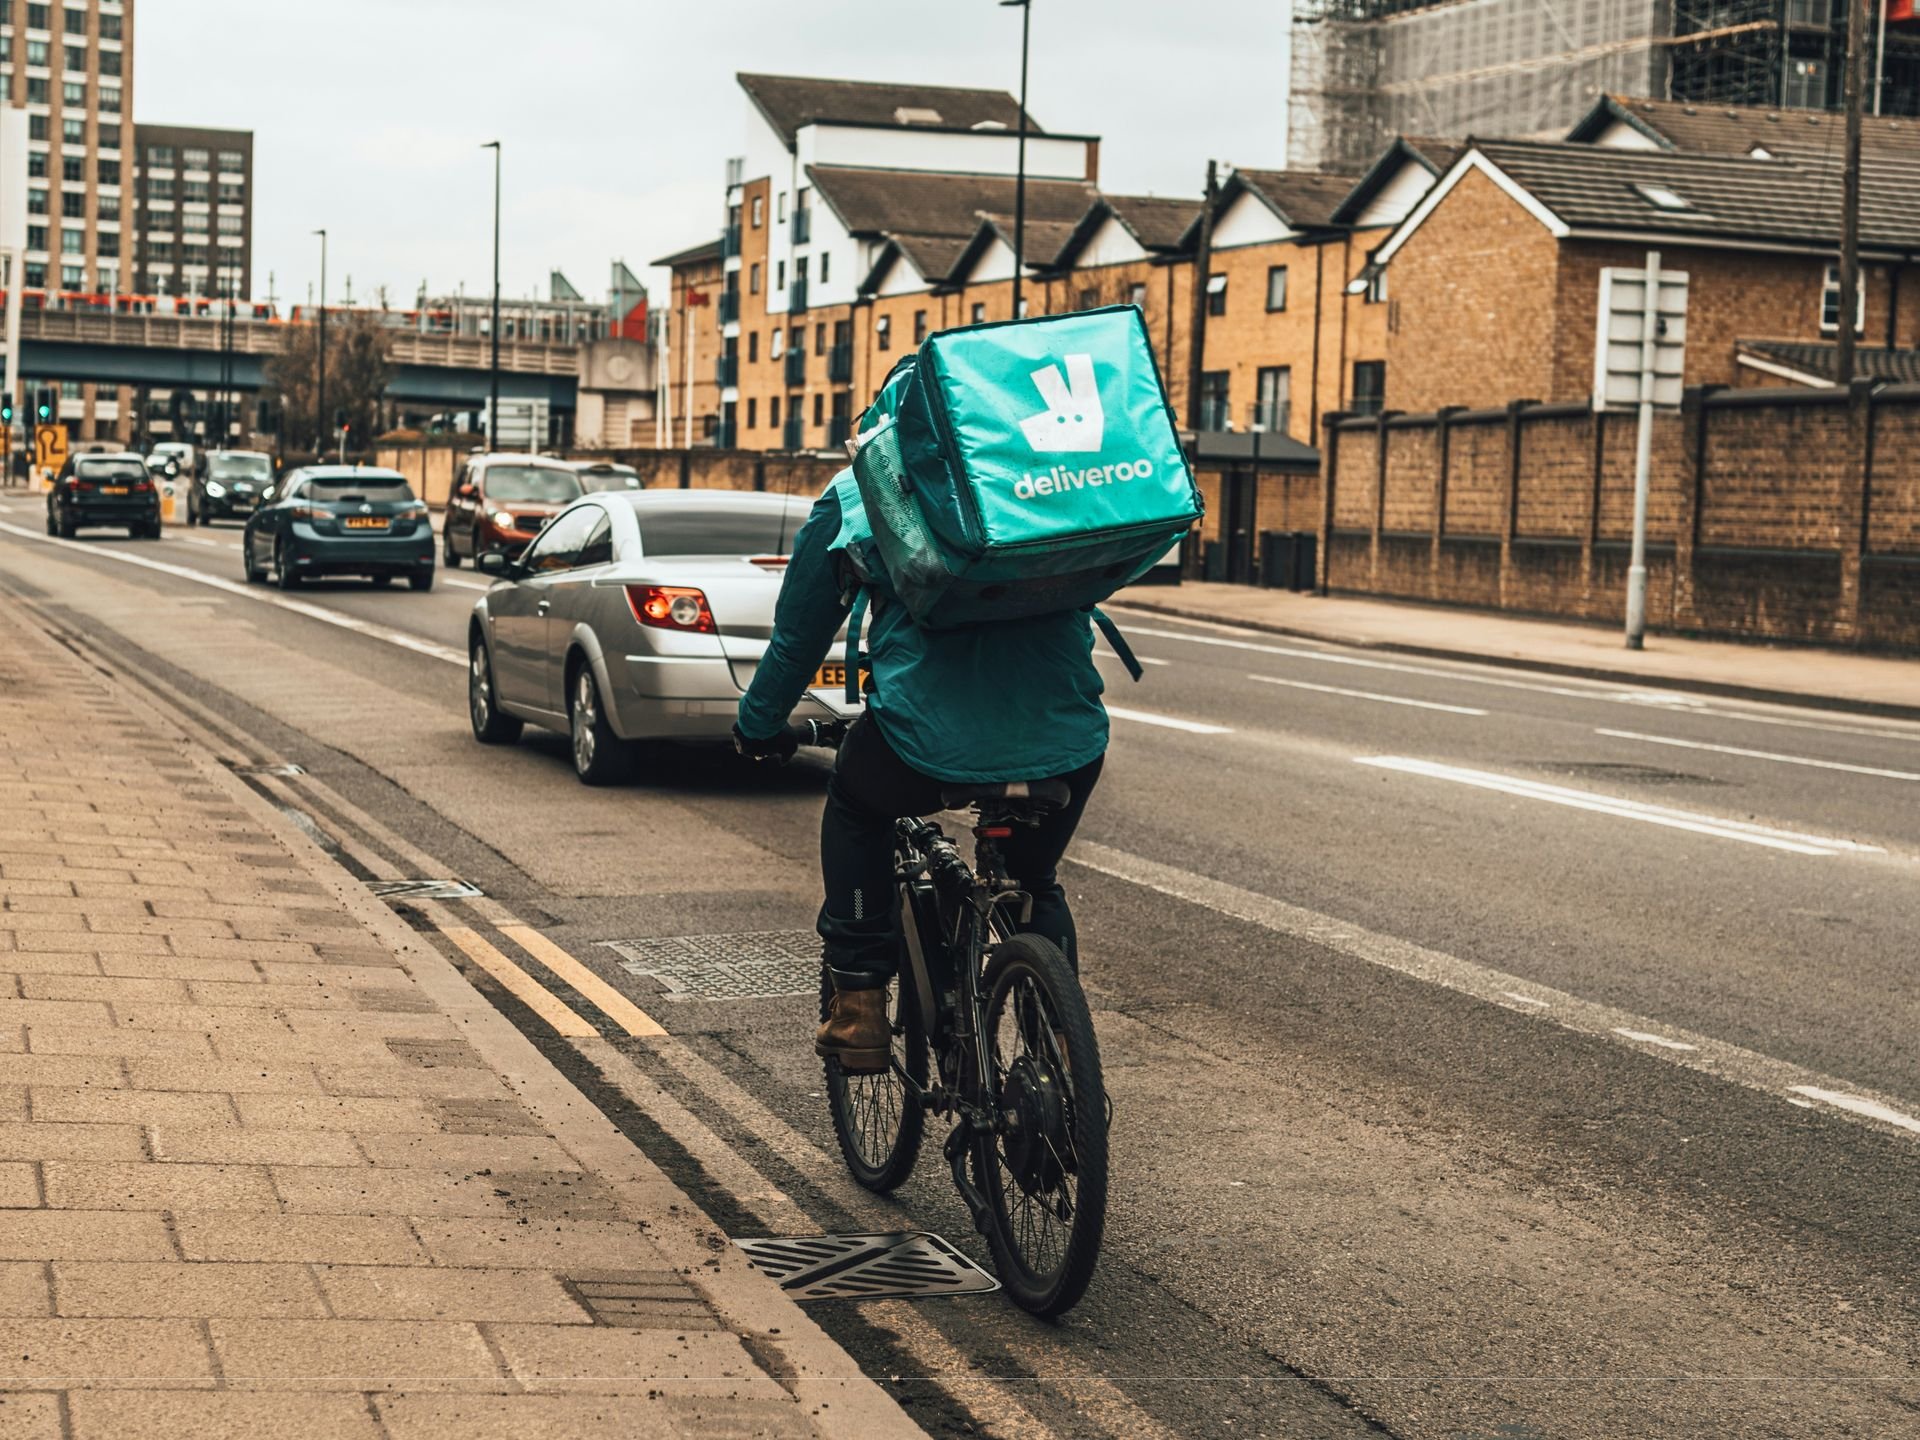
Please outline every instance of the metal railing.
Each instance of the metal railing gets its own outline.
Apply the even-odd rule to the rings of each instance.
[[[736,258],[741,254],[742,234],[740,225],[727,226],[723,232],[723,258]]]
[[[829,354],[828,375],[830,381],[836,383],[846,383],[851,381],[853,368],[853,350],[851,344],[837,344],[832,347]]]
[[[804,313],[808,307],[808,283],[804,278],[793,281],[789,288],[789,312],[795,314]]]
[[[786,352],[784,366],[784,380],[789,387],[804,385],[806,369],[806,353],[803,347],[793,347]]]
[[[738,382],[738,354],[723,354],[716,357],[716,382],[723,388],[736,386]]]
[[[718,322],[723,325],[735,323],[739,318],[740,293],[735,287],[721,290],[718,302]]]
[[[785,450],[794,451],[804,448],[804,421],[799,417],[790,417],[784,422],[782,432],[782,445]]]
[[[829,418],[827,429],[827,447],[835,450],[843,448],[850,436],[851,422],[848,416],[836,415]]]
[[[791,242],[796,245],[807,244],[810,239],[810,209],[801,208],[794,211],[791,217]]]

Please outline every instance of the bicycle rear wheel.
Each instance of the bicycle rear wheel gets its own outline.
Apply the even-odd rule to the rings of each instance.
[[[900,1186],[914,1167],[924,1134],[924,1112],[898,1071],[850,1075],[832,1058],[824,1061],[826,1091],[834,1130],[847,1168],[862,1186],[880,1194]],[[921,1016],[908,967],[903,966],[888,988],[894,1062],[922,1089],[928,1077],[928,1053]],[[821,1010],[824,1019],[832,991],[831,980],[822,969]]]
[[[1106,1100],[1097,1043],[1088,1006],[1071,967],[1056,946],[1036,936],[1021,935],[994,946],[982,983],[986,996],[986,1035],[997,1107],[1012,1121],[1005,1132],[975,1141],[973,1170],[992,1212],[987,1237],[1000,1279],[1015,1303],[1040,1316],[1059,1315],[1079,1301],[1092,1278],[1103,1233],[1108,1187],[1108,1145]]]

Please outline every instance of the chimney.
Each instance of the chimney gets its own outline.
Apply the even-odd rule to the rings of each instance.
[[[1099,160],[1100,140],[1096,137],[1085,141],[1085,179],[1091,183],[1098,183]]]

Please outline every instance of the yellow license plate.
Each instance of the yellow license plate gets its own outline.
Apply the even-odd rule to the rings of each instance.
[[[129,493],[129,486],[106,485],[101,487],[101,493],[108,495],[124,495]]]
[[[351,516],[344,519],[345,528],[364,529],[376,529],[387,528],[388,522],[384,517],[373,517]]]
[[[844,690],[846,682],[846,666],[841,663],[830,663],[821,666],[817,671],[810,688]],[[863,690],[871,673],[863,669],[860,673],[860,680]]]

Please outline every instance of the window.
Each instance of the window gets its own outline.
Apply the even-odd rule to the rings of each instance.
[[[751,429],[757,427],[757,398],[749,398],[746,403],[747,409],[746,428]]]
[[[235,183],[222,183],[218,185],[217,194],[218,201],[223,204],[239,204],[244,203],[245,195],[245,188],[243,184]]]
[[[1230,371],[1210,371],[1202,374],[1200,394],[1200,429],[1211,431],[1223,430],[1230,415],[1229,402]]]
[[[118,185],[121,180],[121,163],[116,160],[99,160],[96,166],[98,183],[104,185]]]
[[[87,102],[87,85],[83,82],[63,82],[63,102],[66,106],[75,107],[84,107]]]
[[[103,232],[98,236],[97,245],[97,253],[100,258],[117,258],[119,254],[119,236],[117,232]]]
[[[751,227],[757,229],[762,228],[764,216],[764,196],[755,196],[752,202],[751,209]]]
[[[1018,303],[1016,310],[1017,318],[1024,319],[1028,317],[1030,309],[1030,299],[1023,294]]]
[[[809,256],[800,256],[795,261],[795,279],[800,285],[805,286],[809,277]]]
[[[1283,311],[1287,308],[1287,291],[1288,267],[1281,265],[1268,267],[1267,274],[1266,309],[1269,313]]]
[[[63,142],[70,144],[85,144],[85,120],[78,117],[64,117],[62,123]],[[42,128],[44,132],[45,117],[35,117],[42,121]],[[44,134],[34,138],[46,138]]]
[[[183,212],[180,217],[180,226],[183,231],[205,232],[207,229],[208,217],[205,213],[195,212]],[[511,336],[511,321],[509,321],[506,333]]]
[[[204,266],[209,262],[208,247],[204,244],[183,243],[182,248],[183,264],[190,265]]]
[[[10,32],[0,33],[0,62],[10,63],[14,58],[13,36]]]
[[[175,152],[171,146],[161,146],[157,145],[149,147],[147,154],[147,160],[150,165],[166,167],[171,167],[175,161]]]
[[[80,255],[85,253],[85,233],[81,230],[68,228],[62,230],[62,255]]]
[[[829,279],[831,253],[822,251],[819,256],[819,278],[824,285]]]
[[[1257,372],[1256,398],[1253,422],[1270,432],[1285,434],[1290,426],[1290,366],[1261,367]]]
[[[776,202],[776,223],[784,223],[787,217],[787,194],[784,190],[777,193]],[[777,423],[777,418],[773,423]]]
[[[881,351],[889,351],[891,347],[891,323],[890,316],[882,315],[875,320],[876,348]]]
[[[64,47],[64,67],[66,71],[84,74],[87,70],[87,52],[84,46],[69,44]]]
[[[183,168],[190,170],[199,170],[203,171],[209,169],[209,155],[207,150],[203,148],[188,148],[181,151],[181,160]]]
[[[26,248],[31,251],[45,251],[48,246],[48,227],[41,225],[28,226],[26,232]]]
[[[29,29],[45,31],[51,29],[50,8],[49,4],[39,4],[29,3],[26,8],[27,15],[26,24]]]
[[[1222,316],[1226,313],[1228,277],[1222,273],[1212,273],[1208,278],[1206,291],[1207,297],[1207,312],[1209,316]]]
[[[806,329],[803,324],[792,328],[789,340],[789,350],[804,356],[806,348]]]
[[[50,81],[43,77],[30,77],[27,82],[27,100],[29,104],[50,104]]]
[[[81,265],[63,265],[60,272],[62,289],[78,290],[84,286],[85,280],[85,267]]]
[[[1094,287],[1088,287],[1080,290],[1077,295],[1075,309],[1083,311],[1099,308],[1100,300],[1099,290]]]
[[[816,392],[813,397],[813,413],[812,422],[817,427],[824,423],[824,392]]]
[[[205,181],[183,180],[180,187],[182,201],[203,203],[211,201],[209,183]]]
[[[217,221],[217,228],[220,233],[237,235],[243,233],[244,218],[236,215],[220,215]]]
[[[748,333],[748,363],[757,363],[759,356],[759,336],[757,331]]]
[[[171,242],[153,242],[147,248],[147,259],[151,262],[172,262],[174,248]]]
[[[1383,266],[1372,266],[1365,275],[1367,283],[1364,294],[1364,304],[1377,304],[1384,303],[1388,297],[1387,269]]]
[[[30,152],[28,156],[28,174],[30,178],[47,178],[49,158],[45,152]]]
[[[103,76],[119,77],[122,73],[122,52],[115,50],[101,52],[98,59],[99,73]]]
[[[971,309],[971,323],[976,324],[984,323],[986,319],[986,306],[984,302],[973,302]]]
[[[523,570],[530,573],[548,573],[570,569],[576,564],[581,551],[593,532],[596,522],[606,518],[597,505],[586,505],[566,512],[549,524],[533,543],[522,562]]]
[[[120,15],[103,13],[99,18],[99,37],[104,40],[120,40],[122,36],[122,19]]]
[[[749,271],[749,294],[760,294],[761,269],[760,262],[752,262]]]
[[[1354,363],[1350,411],[1362,415],[1378,415],[1384,407],[1385,361],[1360,361]]]
[[[769,398],[769,428],[778,428],[781,424],[781,399],[777,396]]]
[[[62,216],[69,218],[84,218],[85,212],[85,193],[72,192],[62,193]]]
[[[44,263],[30,262],[23,266],[23,280],[26,288],[42,288],[46,285],[47,267]]]
[[[1840,287],[1839,266],[1829,264],[1824,270],[1820,318],[1820,327],[1823,332],[1836,333],[1839,327]],[[1855,333],[1863,333],[1865,318],[1866,270],[1861,266],[1859,283],[1856,295]]]
[[[242,152],[229,150],[219,152],[218,160],[219,168],[222,172],[235,173],[243,172],[244,164],[244,158]]]
[[[592,533],[583,545],[576,561],[577,567],[610,563],[614,557],[610,515],[602,513]]]
[[[36,113],[29,116],[29,139],[44,141],[49,138],[49,117],[43,114]],[[73,122],[77,127],[80,122]]]
[[[29,187],[27,208],[29,214],[37,214],[44,215],[49,213],[48,191],[43,188]]]
[[[928,331],[927,311],[923,308],[914,312],[914,342],[917,347],[926,339]]]
[[[824,321],[815,325],[814,352],[816,356],[825,355],[827,351],[827,327]]]
[[[87,31],[87,13],[85,9],[68,6],[63,14],[64,28],[67,34],[84,36]]]
[[[162,201],[171,202],[175,196],[175,182],[169,178],[149,178],[146,183],[147,198],[152,201]]]
[[[46,67],[50,62],[50,42],[30,40],[26,44],[26,62],[28,66]]]
[[[776,329],[771,332],[769,353],[770,359],[778,359],[782,356],[784,349],[784,337],[782,331]]]
[[[105,220],[117,219],[121,212],[121,204],[119,196],[99,195],[96,199],[97,218]]]
[[[62,163],[62,181],[83,182],[85,178],[85,163],[83,157],[75,156],[64,156]]]

